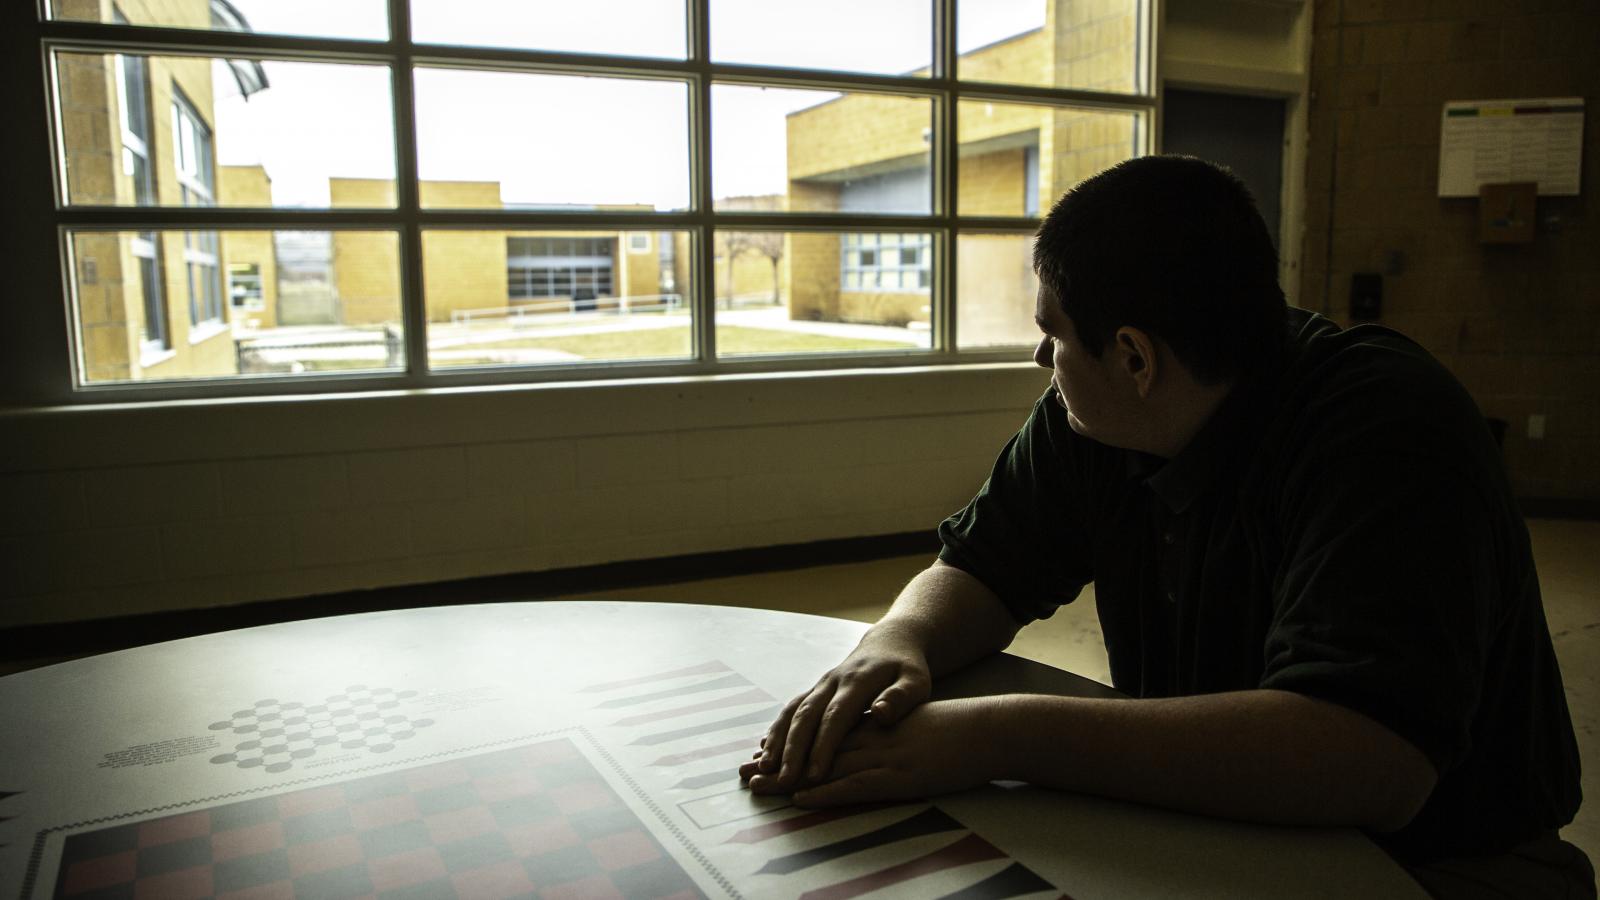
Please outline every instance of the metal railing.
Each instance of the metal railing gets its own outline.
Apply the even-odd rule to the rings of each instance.
[[[529,301],[506,307],[482,308],[451,310],[451,323],[466,324],[483,319],[520,320],[531,317],[546,317],[554,315],[586,313],[608,315],[666,312],[683,308],[682,294],[665,294],[591,298],[583,302],[597,305],[581,310],[576,307],[576,301],[569,297],[555,297]],[[598,304],[604,302],[616,304],[602,308]]]
[[[339,331],[332,340],[303,340],[287,342],[280,339],[262,338],[235,340],[237,371],[241,374],[260,374],[304,371],[304,362],[299,359],[272,359],[273,356],[312,356],[317,351],[342,350],[382,350],[382,368],[401,368],[404,364],[405,343],[400,327],[393,325],[384,325],[381,329],[360,331]],[[297,354],[293,351],[314,351],[310,354]]]

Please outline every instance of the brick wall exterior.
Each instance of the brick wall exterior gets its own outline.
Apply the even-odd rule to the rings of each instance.
[[[1315,9],[1302,304],[1346,320],[1351,273],[1385,272],[1382,322],[1418,340],[1461,378],[1486,415],[1510,422],[1504,454],[1517,493],[1528,498],[1600,499],[1600,301],[1600,225],[1592,217],[1600,154],[1596,98],[1600,98],[1600,8],[1588,0],[1550,0],[1536,4],[1354,0],[1322,0]],[[1538,233],[1533,244],[1488,247],[1477,242],[1478,201],[1436,197],[1442,104],[1447,100],[1580,96],[1589,99],[1584,142],[1584,190],[1579,198],[1540,197]],[[1547,415],[1546,438],[1527,438],[1528,415]]]
[[[137,262],[126,234],[81,234],[73,243],[79,298],[83,373],[90,381],[223,375],[236,372],[235,354],[227,331],[191,332],[183,231],[156,232],[171,352],[146,356],[141,353],[144,326],[143,295]],[[121,115],[113,55],[60,54],[58,71],[69,202],[81,204],[131,205],[135,200],[133,180],[122,168]],[[147,64],[150,130],[148,151],[156,203],[173,206],[182,204],[176,173],[171,114],[175,89],[181,91],[215,135],[210,59],[151,56]],[[206,0],[128,0],[115,5],[131,22],[156,22],[209,27],[209,7]],[[73,0],[56,6],[59,16],[110,22],[111,4],[97,0]],[[224,284],[226,267],[218,260]]]
[[[229,303],[233,315],[252,328],[271,328],[277,324],[278,292],[276,257],[273,231],[231,231],[221,233],[222,272],[225,288],[229,285],[229,267],[235,264],[256,265],[260,274],[262,293],[260,309],[233,307],[230,294]],[[219,196],[225,205],[270,207],[272,203],[270,180],[262,166],[219,166]]]
[[[967,215],[1025,215],[1025,145],[1039,148],[1039,211],[1081,180],[1136,153],[1135,134],[1131,115],[970,101],[957,107],[957,136],[961,146],[957,206]],[[927,163],[928,106],[919,100],[870,94],[852,94],[791,114],[788,120],[789,206],[791,210],[838,210],[840,181]],[[958,59],[960,77],[1130,92],[1136,89],[1134,63],[1139,31],[1135,4],[1125,0],[1059,0],[1047,4],[1046,24],[1042,28],[977,49]],[[929,320],[929,294],[840,290],[837,237],[796,234],[787,266],[793,289],[789,307],[792,318],[894,323]],[[983,311],[960,319],[976,328],[974,342],[991,342],[1012,332],[1001,319],[1020,311],[1024,322],[1030,321],[1033,299],[1027,271],[1017,274],[1013,249],[970,242],[957,266],[975,265],[974,277],[960,276],[963,301],[983,304]]]
[[[507,282],[507,238],[525,236],[575,236],[608,237],[613,243],[613,287],[618,297],[660,294],[659,234],[645,231],[647,249],[642,252],[629,252],[629,233],[560,230],[462,231],[439,229],[423,234],[423,285],[429,321],[446,322],[455,311],[504,308],[513,305]],[[390,233],[334,232],[334,277],[345,324],[391,323],[400,321],[399,244]],[[501,209],[500,183],[423,181],[419,189],[423,207],[462,209]],[[334,178],[330,180],[330,201],[333,208],[392,207],[395,203],[395,185],[391,180]],[[680,293],[687,282],[687,241],[677,247]],[[599,299],[597,309],[618,307],[620,300]]]

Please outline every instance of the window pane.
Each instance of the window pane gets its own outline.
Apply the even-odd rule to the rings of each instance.
[[[435,208],[546,208],[648,210],[677,210],[689,207],[687,134],[688,90],[683,82],[420,68],[415,75],[422,205]]]
[[[842,234],[718,231],[715,236],[719,258],[715,268],[717,348],[720,356],[822,352],[886,352],[928,349],[931,345],[931,295],[926,288],[908,287],[877,288],[878,276],[888,271],[899,285],[902,271],[910,272],[903,284],[915,285],[918,269],[869,265],[862,254],[860,265],[848,265],[845,247],[853,244],[851,236]],[[923,247],[931,244],[930,234],[908,235]],[[900,242],[901,234],[875,236],[890,245]]]
[[[582,4],[563,0],[411,0],[412,31],[416,41],[456,45],[502,47],[682,59],[686,57],[686,13],[683,0],[586,0]]]
[[[927,75],[931,61],[932,7],[928,0],[874,0],[868,4],[851,0],[809,0],[803,4],[778,0],[710,0],[712,54],[714,61],[888,74]]]
[[[320,231],[124,232],[84,230],[71,233],[73,310],[79,333],[80,380],[85,383],[224,378],[254,375],[312,374],[350,370],[396,370],[404,367],[399,282],[399,242],[396,233],[381,231]],[[226,289],[234,301],[223,301]]]
[[[65,157],[67,203],[91,205],[209,205],[255,207],[394,206],[394,149],[389,70],[380,66],[71,53],[62,52],[55,56],[61,111],[58,143]],[[262,77],[252,81],[236,77],[240,66]]]
[[[1029,234],[960,234],[957,239],[957,338],[960,349],[1013,346],[1032,346],[1041,338],[1034,319],[1038,280],[1032,266],[1033,237]]]
[[[439,230],[423,233],[424,292],[429,322],[429,365],[435,369],[470,366],[570,364],[588,361],[689,358],[691,350],[689,295],[689,235],[687,231],[650,232],[653,253],[616,253],[617,243],[638,232],[596,232],[580,235],[526,232]]]
[[[1145,0],[959,0],[957,77],[968,80],[1129,93],[1147,91],[1141,72]]]
[[[1110,112],[1037,105],[963,101],[958,104],[958,137],[960,154],[958,208],[961,215],[1025,216],[1047,211],[1056,198],[1087,177],[1142,152],[1142,117],[1140,113]]]
[[[712,87],[713,186],[717,210],[847,211],[881,213],[931,213],[930,141],[932,105],[928,99],[892,95],[767,88],[720,84]]]
[[[72,21],[107,22],[137,26],[154,26],[336,38],[383,40],[388,36],[386,0],[251,0],[183,0],[163,3],[135,2],[106,3],[101,0],[54,0],[49,4],[51,18]]]

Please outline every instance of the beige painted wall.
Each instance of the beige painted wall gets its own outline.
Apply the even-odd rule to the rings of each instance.
[[[931,528],[976,492],[998,451],[1045,385],[1045,373],[1021,364],[964,368],[695,379],[218,402],[0,412],[0,493],[10,514],[0,518],[0,626],[223,605],[374,587]]]

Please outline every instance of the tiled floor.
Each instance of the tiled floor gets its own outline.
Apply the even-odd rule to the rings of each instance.
[[[1600,521],[1531,520],[1530,525],[1548,619],[1562,671],[1582,755],[1584,795],[1590,799],[1563,835],[1600,861],[1600,701]],[[930,561],[921,556],[731,578],[715,579],[600,594],[582,595],[582,599],[613,598],[759,607],[840,617],[869,622],[880,616],[900,587]],[[1094,608],[1092,590],[1051,619],[1026,628],[1012,646],[1012,652],[1109,683],[1109,673]]]

